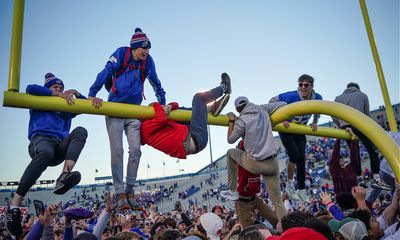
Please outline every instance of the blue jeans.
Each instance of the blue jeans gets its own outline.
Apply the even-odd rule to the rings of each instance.
[[[88,134],[86,129],[82,127],[76,127],[66,138],[62,140],[55,137],[38,135],[34,136],[29,145],[29,153],[32,159],[31,161],[25,170],[21,178],[16,192],[21,196],[25,196],[29,190],[45,170],[50,166],[56,166],[67,160],[71,160],[76,162],[86,142]]]
[[[189,128],[189,131],[193,140],[195,143],[195,153],[197,153],[204,149],[207,145],[208,141],[208,132],[207,128],[208,118],[207,104],[217,99],[223,95],[223,90],[220,86],[205,92],[196,93],[192,101],[192,116]]]

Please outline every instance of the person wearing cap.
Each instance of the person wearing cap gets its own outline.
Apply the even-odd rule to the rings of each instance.
[[[333,120],[338,127],[342,129],[350,128],[359,138],[367,150],[370,158],[370,163],[371,169],[373,176],[374,181],[371,185],[372,188],[385,190],[389,191],[393,189],[392,187],[381,180],[379,172],[380,168],[380,161],[376,148],[372,142],[361,132],[357,128],[342,120],[334,117],[332,117]],[[352,82],[347,84],[346,88],[342,94],[336,97],[334,101],[340,103],[344,104],[353,108],[370,117],[370,107],[369,103],[368,96],[360,90],[359,84]],[[348,146],[351,147],[351,142],[347,141]],[[359,171],[358,173],[361,173],[361,165]]]
[[[366,227],[364,223],[361,221],[357,219],[348,217],[340,221],[336,220],[333,219],[328,222],[328,224],[333,233],[334,233],[335,237],[339,235],[341,237],[347,240],[362,240],[368,237],[368,232]]]
[[[278,222],[278,219],[275,213],[265,202],[261,197],[256,194],[260,193],[261,180],[259,174],[254,174],[248,171],[244,168],[237,164],[238,170],[238,178],[237,191],[239,195],[238,199],[235,203],[235,210],[240,222],[244,228],[254,224],[254,220],[252,218],[252,214],[257,208],[260,215],[270,223],[274,226],[276,226]],[[244,146],[244,141],[242,140],[238,143],[238,148],[245,151]]]
[[[305,189],[305,158],[306,136],[304,135],[285,133],[279,133],[280,138],[287,152],[289,159],[287,168],[288,174],[288,182],[286,190],[291,200],[299,200],[299,198],[306,202],[310,202]],[[307,74],[303,74],[298,79],[298,89],[294,91],[291,91],[280,94],[270,99],[270,103],[281,101],[283,101],[289,104],[296,102],[307,100],[322,100],[322,96],[313,90],[314,84],[314,78]],[[296,116],[282,123],[285,128],[289,128],[289,122],[306,125],[311,117],[311,115]],[[313,131],[317,131],[317,125],[320,114],[314,114],[311,126]],[[296,168],[296,177],[299,192],[296,192],[294,185],[294,172]]]
[[[151,119],[143,121],[141,128],[141,141],[143,145],[146,144],[169,155],[169,156],[181,159],[186,159],[187,155],[191,154],[195,154],[203,150],[206,146],[208,142],[208,131],[207,127],[208,117],[208,111],[217,117],[229,100],[231,92],[231,87],[230,78],[227,73],[222,73],[220,85],[207,91],[196,93],[193,98],[192,103],[192,113],[191,120],[189,125],[178,123],[173,120],[168,120],[168,116],[171,111],[179,108],[178,103],[174,102],[170,103],[166,106],[163,106],[159,103],[152,104],[156,115]],[[206,105],[212,103],[210,107]]]
[[[154,90],[157,100],[160,104],[165,105],[165,93],[157,74],[154,61],[149,52],[152,44],[147,36],[140,28],[136,28],[130,42],[130,47],[120,47],[113,53],[107,62],[104,69],[98,74],[96,79],[89,91],[89,97],[94,107],[99,108],[102,104],[102,99],[95,97],[104,85],[109,92],[108,101],[111,102],[133,104],[140,105],[144,97],[144,84],[146,77]],[[138,119],[106,116],[106,125],[109,138],[111,155],[111,167],[114,186],[119,208],[126,209],[141,210],[135,199],[133,191],[134,182],[137,177],[137,173],[141,155],[140,144],[140,131],[141,121]],[[123,178],[124,174],[122,133],[126,133],[129,148],[126,181],[125,188]]]
[[[81,176],[79,172],[72,170],[76,163],[85,144],[88,134],[86,129],[82,127],[77,127],[70,133],[72,119],[78,114],[73,113],[63,112],[47,111],[31,109],[29,122],[28,137],[30,141],[29,148],[29,155],[33,158],[26,168],[19,182],[19,184],[10,206],[7,211],[7,228],[13,235],[18,236],[21,234],[21,213],[19,208],[24,197],[45,170],[50,166],[54,167],[64,163],[61,174],[56,181],[55,194],[63,194],[80,182]],[[56,96],[65,99],[68,105],[74,104],[74,98],[87,99],[76,90],[73,89],[64,91],[64,85],[63,81],[50,72],[45,75],[45,81],[43,86],[35,84],[28,85],[26,89],[26,93],[38,96]]]
[[[367,228],[370,239],[399,239],[400,235],[400,224],[398,220],[398,216],[400,212],[400,183],[396,182],[395,186],[395,190],[393,196],[392,201],[389,206],[384,209],[381,215],[376,218],[371,216],[371,212],[366,209],[358,209],[352,212],[348,217],[356,218],[363,222]]]
[[[284,232],[281,236],[277,236],[273,235],[266,238],[266,240],[317,240],[328,240],[324,235],[310,228],[302,227],[294,227]]]
[[[265,181],[268,194],[275,209],[278,219],[280,219],[287,213],[283,204],[280,188],[279,168],[278,159],[276,158],[277,150],[273,138],[270,116],[275,110],[287,104],[284,102],[280,102],[258,105],[251,103],[247,97],[241,96],[235,99],[235,107],[240,116],[237,119],[234,113],[228,113],[229,121],[227,136],[228,143],[233,144],[241,137],[244,142],[244,147],[245,151],[240,149],[235,148],[227,150],[228,187],[228,191],[221,191],[220,195],[228,199],[237,200],[239,196],[237,189],[238,164],[249,172],[255,174],[262,175]]]
[[[207,212],[207,213],[202,214],[199,219],[202,228],[204,229],[209,240],[220,240],[221,232],[224,224],[223,223],[222,219],[217,215],[211,212]],[[197,227],[199,227],[198,224]]]

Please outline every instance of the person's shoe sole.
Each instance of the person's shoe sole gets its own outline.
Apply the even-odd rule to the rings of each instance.
[[[218,194],[220,194],[220,196],[228,200],[235,201],[239,200],[237,199],[239,198],[230,194],[226,194],[226,192],[224,191],[222,191]]]
[[[383,190],[388,191],[392,191],[393,189],[389,187],[377,184],[372,183],[370,186],[371,186],[371,188]]]
[[[76,172],[71,172],[69,176],[66,177],[64,181],[64,185],[59,186],[57,189],[55,189],[53,193],[59,195],[65,194],[66,192],[75,186],[79,183],[81,179],[81,175],[79,172],[75,171]]]
[[[222,98],[215,103],[216,104],[218,104],[217,108],[212,113],[213,116],[216,117],[219,115],[228,102],[230,98],[230,95],[229,94],[225,94]]]
[[[227,94],[231,94],[231,81],[229,75],[226,73],[222,73],[221,76],[221,82],[222,82],[228,85],[228,89],[223,93]]]

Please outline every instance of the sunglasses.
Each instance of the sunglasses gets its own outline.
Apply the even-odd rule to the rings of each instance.
[[[312,85],[309,83],[300,83],[297,85],[301,88],[304,86],[306,88],[310,87]]]

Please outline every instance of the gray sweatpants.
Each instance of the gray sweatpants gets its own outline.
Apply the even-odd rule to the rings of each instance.
[[[124,192],[123,174],[124,170],[123,157],[124,159],[123,140],[123,133],[124,131],[127,138],[128,144],[128,159],[126,179],[126,185],[133,185],[137,177],[137,173],[139,165],[141,154],[140,145],[141,147],[140,135],[140,131],[141,121],[137,119],[122,118],[110,117],[106,116],[106,125],[109,138],[111,155],[111,166],[113,179],[113,183],[115,190],[116,194]]]

